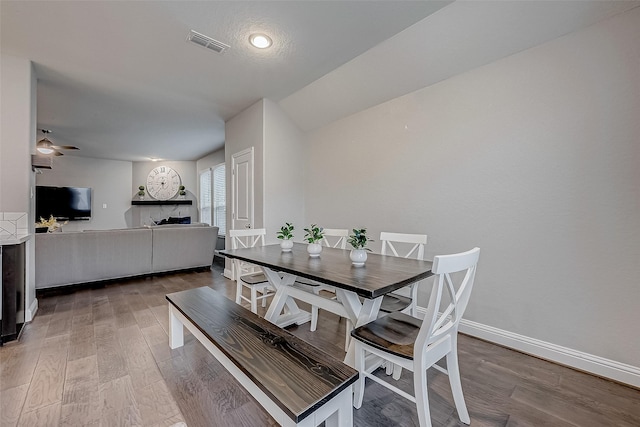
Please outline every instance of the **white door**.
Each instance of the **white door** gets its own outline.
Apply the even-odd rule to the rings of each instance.
[[[253,147],[232,155],[232,229],[254,228],[254,160]]]

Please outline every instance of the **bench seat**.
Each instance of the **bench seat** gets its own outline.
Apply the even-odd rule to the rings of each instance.
[[[352,385],[358,377],[357,371],[326,353],[260,317],[207,286],[194,289],[168,294],[170,321],[170,345],[171,349],[183,346],[183,326],[191,331],[194,335],[265,409],[282,425],[316,426],[325,420],[327,426],[352,426]]]

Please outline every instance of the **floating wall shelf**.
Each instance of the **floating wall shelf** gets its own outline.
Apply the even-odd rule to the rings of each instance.
[[[192,205],[192,200],[181,200],[171,199],[169,200],[132,200],[131,204],[134,205]]]

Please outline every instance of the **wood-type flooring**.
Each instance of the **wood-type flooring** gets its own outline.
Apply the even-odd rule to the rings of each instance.
[[[168,309],[164,294],[208,285],[233,299],[235,284],[221,276],[222,269],[216,265],[212,271],[187,272],[113,282],[81,288],[69,293],[39,297],[39,310],[34,320],[27,325],[20,340],[0,346],[0,426],[190,426],[272,426],[276,423],[235,381],[192,335],[185,333],[185,347],[170,351],[168,344]],[[527,426],[640,427],[640,391],[466,336],[461,335],[459,341],[460,368],[465,395],[473,426]],[[354,426],[418,426],[414,404],[372,382],[368,382],[362,408],[354,411]],[[344,319],[321,310],[317,331],[312,333],[307,323],[288,330],[336,357],[344,356]],[[433,426],[463,426],[456,415],[446,375],[431,369],[428,377]],[[404,372],[399,382],[409,391],[412,387],[410,372]]]

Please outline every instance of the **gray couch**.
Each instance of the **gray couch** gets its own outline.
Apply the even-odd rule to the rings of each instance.
[[[167,225],[117,230],[105,230],[35,234],[35,275],[36,289],[46,288],[164,272],[178,270],[210,266],[212,261],[219,228],[201,224]]]

